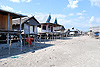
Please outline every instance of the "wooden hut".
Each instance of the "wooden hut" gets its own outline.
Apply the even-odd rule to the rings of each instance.
[[[79,30],[74,28],[73,26],[70,30],[70,31],[69,35],[72,36],[79,36],[81,34],[81,30],[80,32]]]
[[[23,30],[22,34],[37,34],[37,26],[41,25],[40,24],[37,20],[37,18],[36,20],[34,16],[31,17],[23,18],[22,21],[22,32]],[[13,21],[13,29],[15,30],[19,30],[19,25],[20,27],[19,23],[16,23],[20,20],[18,19],[14,20]]]
[[[89,31],[90,29],[90,36],[95,37],[100,37],[100,26],[95,26],[97,27],[90,27]]]
[[[50,23],[51,16],[50,14],[46,22],[47,23],[41,23],[41,24],[38,28],[38,32],[40,36],[40,33],[43,37],[46,36],[47,40],[50,36],[54,35],[56,35],[59,34],[55,31],[60,27],[62,27],[62,25],[57,24],[57,20],[56,18],[54,23]]]
[[[7,43],[9,46],[9,34],[19,34],[20,36],[21,47],[22,49],[22,44],[21,35],[21,19],[22,17],[26,17],[26,16],[19,14],[14,13],[9,11],[1,10],[0,8],[0,35],[1,35],[0,39],[2,39],[2,34],[4,38],[5,35],[5,39],[3,40],[6,40],[6,34],[7,36]],[[14,18],[20,18],[20,30],[18,31],[16,31],[12,30],[12,19],[16,19]]]
[[[22,29],[22,35],[21,33],[23,41],[23,42],[25,46],[25,42],[27,41],[28,38],[30,42],[32,41],[29,39],[33,39],[34,41],[34,45],[33,46],[35,45],[35,41],[38,41],[37,37],[38,39],[37,34],[37,28],[40,24],[34,16],[30,17],[28,17],[22,18],[22,23],[21,21],[22,25],[21,24],[22,28],[21,31]],[[20,20],[18,19],[14,20],[13,21],[13,29],[15,30],[19,30],[19,26],[20,26],[18,22]],[[32,43],[31,43],[30,43],[26,42],[29,44],[29,48]],[[36,47],[34,47],[34,48],[35,48]]]

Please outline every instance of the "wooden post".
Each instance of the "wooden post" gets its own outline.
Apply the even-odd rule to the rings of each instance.
[[[47,36],[47,39],[50,39],[48,38],[49,32],[49,28],[48,30],[49,24],[47,24],[47,34],[46,32]]]
[[[30,42],[30,37],[28,33],[29,44]],[[29,45],[29,50],[30,48],[30,43]]]
[[[64,37],[63,36],[64,34],[62,32],[62,40]]]
[[[60,40],[62,37],[61,32],[60,34]]]
[[[57,33],[56,35],[56,40],[57,38]]]
[[[26,41],[26,35],[25,33],[24,43],[25,41],[24,45],[25,47]]]
[[[52,35],[52,44],[53,42],[53,33]]]
[[[9,54],[10,54],[11,42],[11,38],[10,40],[9,50]]]
[[[8,18],[7,27],[8,32],[9,30],[9,20],[10,14],[8,12]],[[9,45],[9,31],[7,34],[7,45]]]
[[[46,37],[45,35],[44,43],[45,45]]]
[[[99,41],[100,39],[100,26],[99,28]]]
[[[20,38],[21,50],[22,52],[22,43],[21,32],[21,16],[20,19]]]
[[[9,20],[10,14],[8,12],[8,18],[7,27],[8,32],[9,30]],[[9,42],[9,31],[7,34],[7,45],[9,45],[10,47]],[[10,53],[10,52],[9,51],[9,53]]]
[[[67,37],[67,31],[66,33],[66,39]]]
[[[39,45],[40,47],[41,41],[41,33],[39,38],[40,40],[40,44]]]
[[[52,42],[51,37],[53,36],[50,36],[50,45]]]
[[[35,51],[35,35],[34,37],[34,44],[33,47]]]

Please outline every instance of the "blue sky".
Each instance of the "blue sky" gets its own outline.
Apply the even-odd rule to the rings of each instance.
[[[89,29],[89,27],[98,26],[100,26],[100,0],[1,0],[0,3],[0,9],[2,9],[18,13],[24,14],[30,16],[34,15],[40,23],[45,22],[46,22],[48,15],[51,14],[51,23],[54,23],[55,18],[57,17],[58,23],[64,25],[66,29],[67,28],[75,27],[77,29],[84,31],[88,31]]]

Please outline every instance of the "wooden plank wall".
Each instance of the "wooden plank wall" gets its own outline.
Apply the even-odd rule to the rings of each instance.
[[[8,16],[6,15],[4,15],[0,14],[0,29],[7,29]],[[9,24],[9,30],[12,30],[12,17],[10,15]]]

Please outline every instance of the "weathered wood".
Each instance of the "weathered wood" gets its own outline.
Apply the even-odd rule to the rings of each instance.
[[[8,12],[8,19],[7,26],[7,30],[9,30],[9,18],[10,14]],[[9,45],[9,31],[7,34],[7,45]],[[2,26],[2,25],[1,24],[1,26]]]
[[[8,15],[4,15],[0,14],[0,29],[8,29],[7,24],[8,26]],[[9,30],[12,30],[12,18],[9,14]]]
[[[28,39],[30,43],[30,38],[29,37],[30,37],[28,33],[28,38]],[[30,44],[28,44],[29,46],[29,50],[30,48]]]
[[[9,53],[10,55],[11,43],[11,39],[10,41],[9,49]]]
[[[35,51],[35,36],[34,38],[34,44],[33,47]]]
[[[51,45],[51,41],[52,41],[50,36],[50,43]]]
[[[39,38],[40,42],[39,47],[41,43],[41,33]]]
[[[45,35],[44,43],[45,45],[46,37]]]
[[[21,50],[22,52],[22,43],[21,32],[20,34],[20,38]],[[20,18],[20,32],[21,30],[21,16]]]

